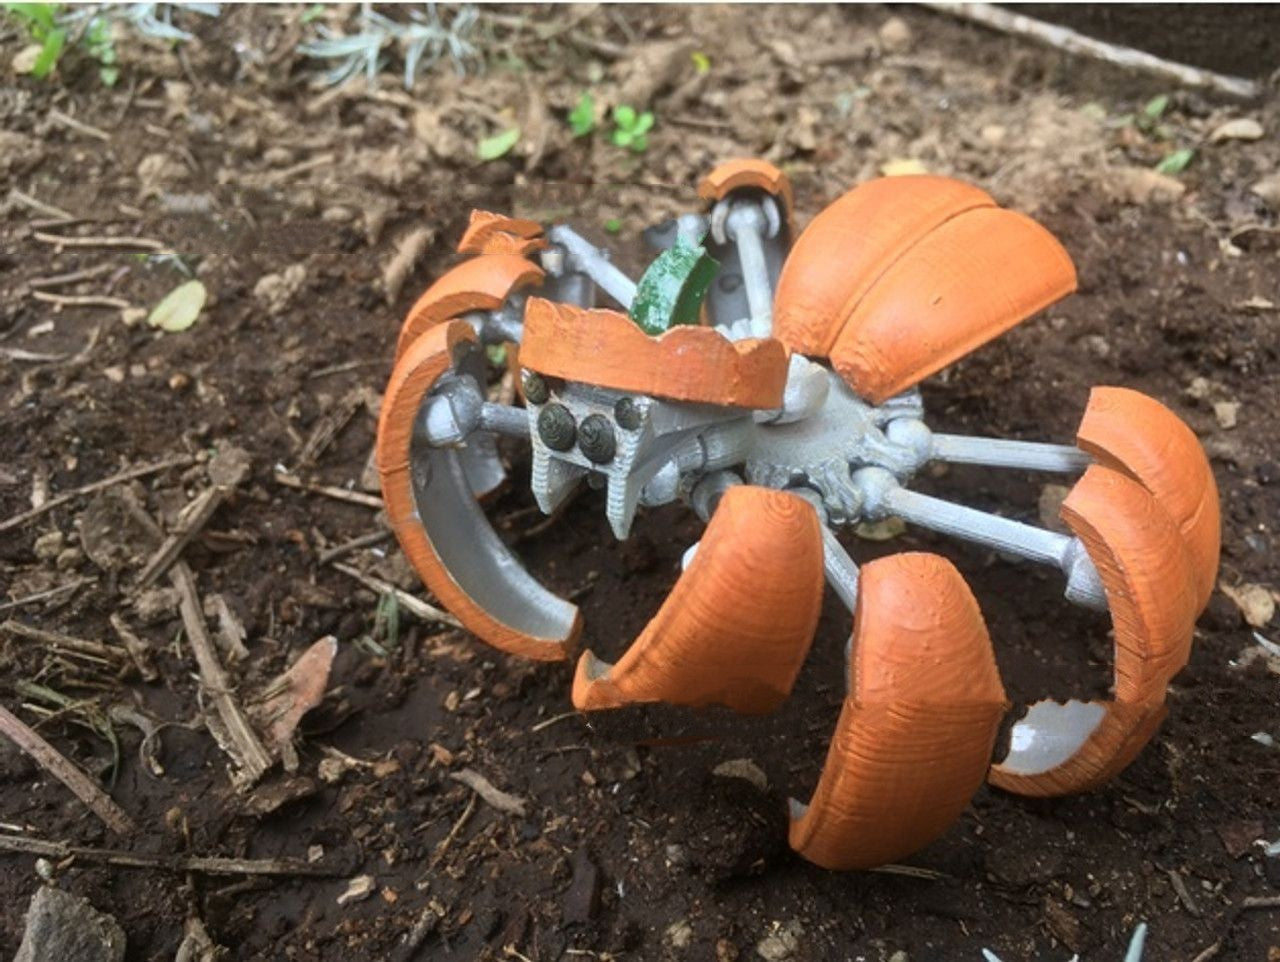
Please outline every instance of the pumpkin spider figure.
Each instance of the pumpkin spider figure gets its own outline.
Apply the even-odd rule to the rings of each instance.
[[[1191,430],[1158,401],[1119,386],[1093,389],[1073,446],[933,433],[926,425],[918,383],[1076,288],[1069,255],[1045,229],[968,184],[932,175],[886,178],[864,183],[828,206],[796,237],[787,178],[766,162],[741,159],[717,167],[698,186],[707,208],[651,229],[647,237],[663,251],[637,284],[571,229],[475,211],[458,250],[476,255],[447,272],[416,302],[404,324],[379,423],[377,456],[388,515],[404,552],[433,593],[473,634],[508,653],[546,661],[573,658],[582,623],[577,608],[537,582],[486,521],[481,500],[505,479],[495,436],[517,436],[532,445],[531,487],[540,509],[550,514],[585,480],[604,487],[607,519],[617,537],[626,539],[638,506],[684,501],[708,523],[667,600],[616,664],[578,655],[571,701],[583,712],[654,702],[768,714],[787,698],[812,641],[826,583],[853,613],[846,696],[817,786],[808,802],[791,802],[790,843],[804,858],[831,869],[864,868],[899,859],[935,839],[958,817],[983,781],[1031,797],[1094,789],[1128,765],[1162,722],[1167,684],[1188,660],[1193,624],[1215,584],[1220,539],[1217,491],[1207,460]],[[954,565],[936,553],[900,553],[858,567],[834,537],[833,527],[894,517],[1060,570],[1068,602],[1110,612],[1115,636],[1114,694],[1109,701],[1038,701],[1013,725],[1007,757],[990,764],[998,727],[1009,708],[979,605]],[[911,477],[932,460],[1059,473],[1076,479],[1061,509],[1069,535],[975,510],[910,489]],[[524,406],[496,405],[485,398],[486,345],[517,344]],[[594,307],[600,291],[622,310]]]

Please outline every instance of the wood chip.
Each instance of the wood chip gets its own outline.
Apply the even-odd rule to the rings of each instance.
[[[258,724],[266,733],[266,741],[282,758],[286,771],[293,772],[298,769],[298,759],[292,744],[293,736],[302,717],[323,700],[334,658],[337,652],[337,639],[331,635],[320,639],[308,648],[285,672],[267,686],[261,699],[253,706],[251,713]]]
[[[450,778],[463,784],[470,788],[487,804],[498,811],[522,817],[526,814],[526,801],[522,798],[502,791],[493,786],[491,782],[482,775],[472,769],[465,769],[450,774]]]

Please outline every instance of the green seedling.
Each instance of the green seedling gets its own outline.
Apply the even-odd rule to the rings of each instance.
[[[521,132],[519,127],[513,127],[494,135],[480,140],[477,144],[477,155],[479,159],[486,162],[498,159],[509,153],[518,141]]]
[[[638,152],[644,152],[648,147],[647,132],[653,127],[655,120],[654,115],[647,111],[640,113],[628,105],[621,105],[614,108],[612,116],[616,127],[610,136],[614,145]]]
[[[99,63],[99,78],[106,87],[113,87],[119,79],[119,71],[111,26],[107,19],[95,18],[90,24],[84,36],[84,43],[91,57]]]
[[[596,124],[594,99],[590,92],[584,92],[573,110],[568,116],[568,121],[575,138],[579,138],[590,134],[594,131]]]
[[[24,24],[33,43],[40,45],[40,51],[30,70],[32,76],[40,79],[49,75],[56,66],[67,39],[67,31],[56,23],[60,5],[44,3],[18,3],[6,2],[2,5],[6,12]]]
[[[614,217],[615,218],[610,218],[604,222],[603,227],[608,233],[615,234],[619,233],[621,230],[623,225],[621,219]]]
[[[709,72],[711,67],[711,59],[707,54],[701,51],[694,51],[690,56],[697,74],[703,75]]]
[[[1172,152],[1166,156],[1156,165],[1155,169],[1158,173],[1171,175],[1179,173],[1186,169],[1194,157],[1194,150],[1190,148],[1184,148]]]

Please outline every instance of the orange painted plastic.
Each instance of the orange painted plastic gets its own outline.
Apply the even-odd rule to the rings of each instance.
[[[952,563],[932,553],[902,553],[871,562],[860,571],[848,689],[816,791],[802,815],[791,822],[790,845],[806,859],[826,868],[843,870],[877,866],[910,855],[938,837],[959,817],[986,776],[1000,720],[1008,707],[985,625],[972,593]]]
[[[928,234],[963,211],[996,206],[993,198],[977,188],[950,178],[924,175],[880,178],[857,186],[821,211],[798,238],[782,268],[774,303],[774,333],[792,349],[811,356],[827,357],[851,314],[888,268]]]
[[[700,198],[711,203],[721,200],[734,190],[753,188],[764,191],[778,199],[782,208],[781,213],[791,236],[795,236],[793,213],[793,193],[789,179],[783,171],[767,161],[753,158],[743,158],[726,161],[718,165],[699,182],[697,190]]]
[[[912,386],[1075,290],[1076,276],[1071,259],[1055,238],[1036,222],[1020,214],[996,208],[976,208],[957,215],[934,229],[887,269],[852,310],[829,356],[835,369],[857,393],[877,404]]]
[[[538,660],[566,660],[581,629],[581,617],[575,617],[571,630],[561,638],[538,638],[517,631],[495,619],[460,587],[445,567],[417,513],[411,478],[410,452],[413,426],[423,399],[435,382],[450,368],[455,349],[464,341],[475,341],[475,333],[466,322],[454,321],[431,328],[411,343],[395,365],[384,398],[379,419],[376,452],[386,513],[406,557],[435,596],[471,631],[494,646],[510,653]]]
[[[578,710],[614,708],[633,703],[660,702],[689,706],[724,705],[744,714],[772,713],[787,697],[807,653],[820,614],[824,581],[821,525],[811,505],[793,494],[743,485],[726,491],[690,564],[659,611],[616,664],[603,663],[588,650],[580,657],[573,685],[572,700]]]
[[[516,254],[491,253],[481,255],[458,264],[443,275],[423,293],[411,308],[401,329],[397,345],[397,358],[404,354],[410,344],[422,333],[444,322],[471,311],[498,309],[514,290],[539,285],[544,276],[543,271],[530,261]]]
[[[1198,605],[1194,567],[1177,524],[1149,491],[1128,476],[1107,466],[1091,465],[1063,503],[1062,516],[1074,533],[1082,540],[1102,579],[1111,613],[1115,638],[1114,701],[1107,704],[1107,715],[1082,747],[1061,765],[1038,774],[1019,774],[999,765],[993,766],[989,780],[999,787],[1025,795],[1052,796],[1093,789],[1118,774],[1153,735],[1165,713],[1164,701],[1167,683],[1187,663]]]
[[[770,338],[730,341],[711,327],[676,325],[658,337],[651,337],[626,315],[610,310],[593,310],[531,297],[526,305],[524,335],[520,350],[521,364],[537,372],[587,384],[670,399],[738,407],[773,408],[781,406],[788,365],[787,353],[781,342]]]
[[[1217,486],[1205,453],[1194,433],[1182,420],[1158,401],[1133,390],[1114,387],[1094,387],[1077,436],[1078,445],[1102,463],[1126,473],[1144,485],[1177,522],[1194,566],[1198,611],[1203,609],[1216,583],[1219,559],[1221,522]]]
[[[471,213],[468,226],[457,246],[458,252],[475,254],[496,253],[514,254],[526,257],[536,251],[547,247],[547,242],[541,237],[543,230],[539,223],[532,220],[515,218],[475,208]]]

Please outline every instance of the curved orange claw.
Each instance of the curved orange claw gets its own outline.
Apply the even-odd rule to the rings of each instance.
[[[465,351],[476,348],[476,334],[466,322],[454,321],[435,326],[410,343],[393,369],[380,414],[376,450],[385,507],[390,523],[408,560],[432,592],[472,632],[503,651],[539,660],[567,659],[582,628],[578,609],[541,586],[525,570],[492,530],[472,495],[458,451],[450,448],[416,448],[414,426],[423,402],[437,382]]]
[[[817,514],[803,498],[781,491],[746,486],[729,489],[723,496],[689,566],[657,614],[618,662],[612,666],[585,650],[578,663],[572,690],[573,705],[581,711],[658,701],[687,706],[725,705],[746,715],[773,712],[789,694],[809,647],[820,613],[824,580],[822,535]]]
[[[445,273],[422,294],[411,308],[401,328],[396,350],[398,359],[419,335],[436,326],[470,311],[497,310],[513,291],[540,284],[545,274],[538,266],[521,256],[509,253],[486,253],[458,264]]]
[[[1178,525],[1193,564],[1198,611],[1203,609],[1216,583],[1220,548],[1221,524],[1217,486],[1207,458],[1195,434],[1182,420],[1158,401],[1133,390],[1115,387],[1094,387],[1076,438],[1079,446],[1104,464],[1130,475],[1150,491]]]
[[[786,350],[779,341],[768,339],[729,340],[711,327],[676,325],[658,337],[651,337],[623,313],[602,309],[588,309],[532,297],[527,301],[523,341],[520,348],[521,365],[537,372],[587,384],[671,399],[737,407],[774,408],[781,406],[788,365]]]
[[[1039,702],[1013,727],[1011,751],[1001,763],[991,767],[990,783],[1022,795],[1053,796],[1094,789],[1123,770],[1154,734],[1165,714],[1165,692],[1168,682],[1187,662],[1198,604],[1194,569],[1176,522],[1145,487],[1119,471],[1095,464],[1089,468],[1064,501],[1061,515],[1084,544],[1103,582],[1112,616],[1115,639],[1115,691],[1112,703]]]
[[[793,213],[793,192],[788,176],[773,164],[758,158],[740,158],[722,162],[700,180],[697,189],[699,198],[712,204],[722,199],[735,190],[753,188],[761,190],[777,198],[782,208],[780,212],[790,236],[795,236]]]
[[[873,867],[910,855],[938,837],[958,818],[984,780],[1000,720],[1008,706],[983,618],[966,583],[949,561],[929,553],[904,553],[873,561],[860,570],[848,690],[816,790],[807,806],[793,799],[790,844],[803,857],[823,867],[842,870]]]
[[[542,225],[532,220],[515,218],[480,209],[472,209],[468,226],[457,246],[458,252],[475,254],[496,253],[514,254],[525,257],[548,246],[542,235]]]

